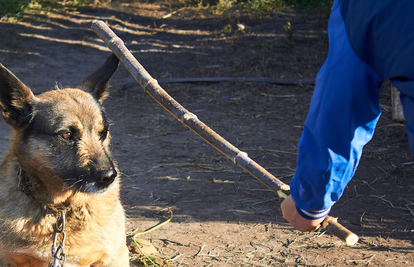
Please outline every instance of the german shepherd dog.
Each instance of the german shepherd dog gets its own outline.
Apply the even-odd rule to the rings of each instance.
[[[9,149],[4,161],[0,167],[0,266],[17,266],[22,267],[47,266],[55,260],[52,256],[52,246],[55,235],[57,245],[64,243],[63,251],[66,257],[61,256],[60,261],[65,261],[64,267],[77,266],[112,266],[120,267],[129,266],[128,250],[126,246],[125,221],[125,214],[119,198],[119,172],[109,150],[110,139],[109,130],[109,122],[102,104],[108,94],[107,83],[118,67],[119,60],[112,54],[102,66],[91,75],[77,88],[57,89],[36,95],[5,67],[0,64],[0,108],[4,120],[12,126]],[[66,235],[66,239],[55,229],[63,227],[62,217],[66,217],[63,231]]]

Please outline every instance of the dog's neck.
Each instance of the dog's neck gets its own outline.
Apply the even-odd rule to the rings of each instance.
[[[17,171],[18,181],[18,189],[22,192],[28,196],[34,197],[33,194],[33,188],[31,183],[29,179],[26,175],[25,171],[19,166],[18,167]]]
[[[51,203],[45,196],[40,196],[36,193],[30,180],[25,171],[21,168],[20,164],[17,169],[18,183],[18,189],[26,195],[33,198],[36,202],[40,203],[45,209],[50,210],[53,214],[57,214],[67,209],[69,205],[65,205],[64,203],[58,205],[56,204]]]

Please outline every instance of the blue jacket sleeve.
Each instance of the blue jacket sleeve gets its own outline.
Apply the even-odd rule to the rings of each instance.
[[[360,159],[363,146],[371,140],[377,122],[381,113],[379,102],[379,89],[383,80],[374,69],[365,63],[355,54],[350,45],[346,32],[338,1],[335,0],[330,18],[328,30],[330,45],[328,57],[317,76],[315,89],[311,102],[310,108],[298,146],[297,166],[295,174],[291,182],[291,194],[301,215],[310,218],[316,218],[321,214],[325,214],[331,206],[339,200],[346,186],[354,174]]]

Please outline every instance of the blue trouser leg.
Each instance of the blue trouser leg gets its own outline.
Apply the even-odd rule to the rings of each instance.
[[[381,113],[379,102],[379,89],[383,79],[369,66],[359,59],[353,51],[349,43],[340,11],[338,1],[334,1],[328,30],[330,45],[328,57],[317,76],[315,90],[311,102],[310,108],[299,143],[298,149],[297,168],[291,183],[291,194],[299,210],[321,210],[329,208],[340,198],[347,184],[353,176],[360,159],[363,146],[371,140],[377,122]]]
[[[401,92],[400,96],[401,102],[403,106],[404,115],[406,119],[406,128],[408,136],[409,144],[410,144],[412,157],[414,157],[414,98]]]
[[[401,102],[403,106],[404,115],[406,119],[406,128],[411,149],[412,157],[414,157],[414,81],[410,80],[411,81],[406,81],[403,79],[391,79],[390,80],[395,87],[400,91],[400,96]]]

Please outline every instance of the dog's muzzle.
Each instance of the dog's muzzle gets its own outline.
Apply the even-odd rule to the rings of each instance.
[[[108,170],[104,170],[96,171],[94,175],[97,185],[98,188],[105,188],[109,186],[109,185],[113,183],[117,175],[117,171],[114,169],[110,169]]]

